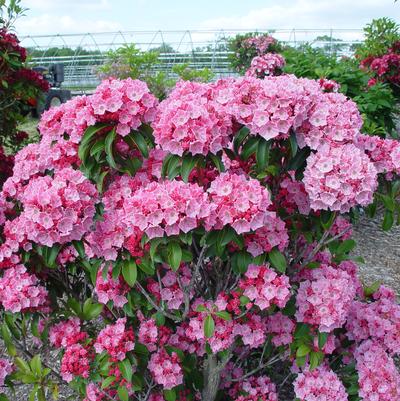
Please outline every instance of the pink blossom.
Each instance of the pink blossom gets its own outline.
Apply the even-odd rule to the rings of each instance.
[[[156,383],[163,386],[163,388],[167,390],[175,387],[183,383],[183,373],[182,369],[178,355],[173,351],[170,356],[164,349],[161,349],[152,355],[148,364],[148,368],[150,371]]]
[[[4,385],[5,378],[13,371],[13,364],[6,359],[2,358],[0,358],[0,387]]]

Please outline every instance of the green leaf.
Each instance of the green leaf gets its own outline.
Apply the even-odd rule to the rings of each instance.
[[[303,357],[309,354],[311,350],[311,349],[308,345],[304,344],[301,344],[297,350],[296,352],[296,356],[299,357]]]
[[[245,144],[242,149],[241,155],[242,160],[248,160],[251,155],[256,153],[258,146],[258,142],[259,144],[260,137],[251,137]]]
[[[110,376],[108,377],[103,381],[101,385],[101,389],[105,389],[109,387],[116,379],[116,377],[114,376]]]
[[[226,311],[218,311],[214,313],[216,314],[215,315],[223,319],[224,320],[228,321],[232,320],[232,316]]]
[[[356,245],[356,241],[355,241],[351,239],[348,239],[344,241],[337,247],[336,252],[338,254],[342,254],[347,253],[354,249]]]
[[[212,154],[209,155],[209,156],[211,160],[217,169],[220,173],[225,171],[225,167],[220,157],[216,155]]]
[[[99,153],[104,151],[105,144],[105,140],[103,137],[102,139],[98,141],[91,147],[90,152],[90,156],[92,156],[92,157]]]
[[[380,281],[376,281],[370,286],[364,287],[364,292],[365,296],[369,297],[370,296],[374,294],[379,288],[381,286],[381,282]]]
[[[263,170],[268,165],[269,157],[270,146],[270,142],[265,140],[264,138],[260,138],[258,144],[258,146],[256,152],[256,160],[259,171]]]
[[[20,358],[21,357],[16,357],[14,360],[15,364],[21,372],[30,372],[31,370],[31,369],[27,362]]]
[[[328,211],[323,210],[322,212],[321,210],[320,223],[321,221],[321,226],[326,230],[330,229],[335,219],[336,215],[334,212]]]
[[[167,401],[175,401],[176,399],[176,394],[175,389],[168,389],[170,390],[165,390],[163,391],[164,399]]]
[[[182,258],[182,250],[180,246],[177,242],[173,241],[172,241],[170,242],[169,242],[167,247],[168,259],[168,263],[173,270],[175,271],[179,268]]]
[[[91,320],[99,316],[101,313],[103,309],[103,305],[101,304],[96,303],[92,303],[92,299],[90,298],[85,301],[85,302],[83,306],[83,316],[85,320]]]
[[[196,309],[197,312],[205,312],[207,311],[207,307],[206,309],[205,305],[201,304],[197,306]]]
[[[212,337],[213,333],[214,335],[215,327],[215,323],[213,318],[211,315],[207,315],[205,319],[204,318],[204,323],[203,327],[205,336],[208,338]]]
[[[323,347],[324,347],[327,341],[328,337],[328,333],[323,332],[319,332],[318,335],[318,346],[321,351]]]
[[[289,137],[291,151],[292,157],[295,157],[296,153],[297,155],[298,148],[297,139],[294,131],[292,130],[291,134],[290,135],[290,139]]]
[[[323,359],[324,355],[322,352],[313,352],[313,350],[310,354],[310,370],[312,370],[319,366]]]
[[[148,146],[144,138],[140,132],[136,131],[135,131],[131,133],[125,138],[132,140],[133,142],[144,158],[148,158],[149,157],[149,153]]]
[[[81,258],[84,259],[86,255],[85,254],[84,245],[82,241],[78,241],[74,240],[73,242],[72,240],[72,244],[78,253]]]
[[[132,375],[133,373],[131,363],[129,359],[126,359],[119,363],[119,368],[124,379],[128,381],[130,383],[132,379]]]
[[[239,149],[245,139],[249,134],[250,130],[246,127],[242,127],[235,136],[233,141],[234,149],[235,153],[237,154],[239,153]]]
[[[114,127],[107,135],[105,139],[105,150],[107,157],[107,161],[110,167],[114,169],[118,169],[118,168],[115,161],[113,153],[113,144],[115,140],[116,136],[116,132]]]
[[[180,172],[180,168],[179,165],[181,160],[179,156],[175,155],[173,155],[170,159],[168,163],[167,171],[167,175],[170,180],[174,179],[179,173]]]
[[[189,154],[188,154],[183,157],[181,168],[181,175],[182,179],[184,182],[188,182],[188,179],[191,172],[195,166],[196,164],[198,159]]]
[[[286,271],[287,263],[285,258],[283,254],[276,248],[273,248],[269,254],[269,259],[271,263],[279,272],[283,273]]]
[[[118,396],[121,401],[129,401],[129,394],[127,388],[123,386],[119,386],[117,392]]]
[[[382,227],[384,231],[387,231],[391,229],[394,223],[394,214],[392,211],[388,210],[386,210],[384,216]]]
[[[310,331],[310,327],[307,324],[303,323],[298,323],[296,329],[295,328],[294,338],[296,339],[300,339],[308,335]]]
[[[35,355],[30,362],[31,369],[34,374],[39,377],[41,376],[42,367],[41,360],[39,355]]]
[[[135,285],[137,278],[137,266],[135,262],[126,260],[123,262],[122,269],[122,274],[124,279],[129,286],[132,287]]]
[[[101,130],[107,126],[106,124],[102,124],[98,125],[96,123],[96,125],[88,127],[85,132],[80,143],[78,151],[78,155],[80,159],[84,164],[85,162],[89,152],[90,144],[95,135]]]
[[[247,252],[246,251],[242,251],[234,254],[231,261],[232,261],[232,267],[234,272],[238,274],[242,274],[246,272],[249,264],[251,263],[252,259],[251,255]]]
[[[103,193],[104,181],[109,172],[107,169],[106,171],[104,171],[97,177],[96,182],[96,186],[99,193]]]

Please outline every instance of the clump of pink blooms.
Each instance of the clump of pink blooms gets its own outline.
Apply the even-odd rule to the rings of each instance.
[[[333,92],[338,92],[338,91],[340,88],[340,84],[333,80],[330,80],[325,78],[321,78],[318,82],[323,91],[328,93]]]
[[[353,279],[345,270],[324,264],[317,269],[311,270],[309,274],[311,278],[301,282],[299,288],[296,300],[297,309],[296,316],[297,321],[307,323],[318,326],[320,332],[330,332],[336,328],[342,327],[346,321],[351,304],[356,294],[356,289],[353,283]]]
[[[104,391],[100,390],[98,386],[94,383],[89,383],[86,387],[86,397],[83,401],[102,401],[106,399],[107,395]]]
[[[233,331],[234,327],[234,322],[231,320],[226,320],[214,315],[213,317],[215,324],[215,330],[211,338],[206,338],[204,331],[204,321],[207,315],[207,312],[192,312],[188,325],[184,329],[183,337],[190,342],[198,342],[201,346],[197,348],[198,355],[202,355],[205,353],[204,344],[208,343],[213,353],[219,352],[229,348],[233,343],[235,339],[235,335]],[[209,309],[213,309],[216,311],[223,311],[226,309],[227,303],[222,297],[219,297],[214,305],[209,301],[202,303],[200,299],[196,299],[192,307],[195,310],[198,305],[202,304]],[[176,338],[172,338],[173,343],[177,346],[181,342]]]
[[[299,212],[304,215],[308,215],[311,209],[309,197],[304,187],[304,183],[295,180],[294,175],[292,174],[282,180],[280,184],[280,189],[276,197],[276,202],[289,213]]]
[[[259,55],[264,54],[270,47],[272,45],[276,44],[276,39],[271,36],[267,35],[260,35],[258,36],[250,37],[243,40],[242,45],[242,46],[247,48],[254,47]]]
[[[57,348],[65,348],[77,343],[84,341],[88,336],[86,332],[81,332],[81,323],[78,317],[74,317],[64,321],[62,321],[52,326],[49,331],[49,340],[52,345]]]
[[[366,340],[357,347],[355,352],[356,366],[358,374],[359,394],[364,401],[391,401],[400,399],[400,376],[397,370],[394,360],[388,355],[380,344],[371,340]]]
[[[105,304],[112,300],[114,306],[118,308],[122,308],[128,301],[125,295],[129,292],[130,288],[125,282],[121,275],[115,279],[112,276],[112,269],[110,268],[103,267],[103,269],[99,269],[97,276],[95,287],[95,292],[100,303]],[[105,268],[107,272],[105,273]]]
[[[115,324],[110,324],[100,331],[94,344],[95,353],[107,352],[114,361],[121,361],[125,359],[126,353],[134,349],[134,334],[132,328],[126,329],[126,318],[119,318]]]
[[[293,320],[279,312],[269,316],[266,323],[266,328],[267,332],[273,335],[271,342],[276,346],[286,345],[290,344],[293,340],[293,333],[295,328],[295,324]]]
[[[274,75],[278,75],[285,65],[286,63],[285,59],[282,55],[275,53],[266,53],[266,54],[259,56],[254,57],[251,62],[251,64],[245,75],[250,77],[263,78],[266,76]]]
[[[359,135],[356,141],[356,146],[366,153],[374,165],[378,173],[395,173],[400,174],[400,142],[397,140],[382,138],[377,136]]]
[[[50,247],[57,243],[64,244],[74,240],[79,240],[91,227],[95,213],[95,207],[98,197],[96,188],[80,171],[67,168],[55,172],[54,177],[48,176],[38,177],[31,180],[17,199],[21,202],[23,210],[20,216],[13,220],[7,222],[4,229],[8,240],[2,247],[0,254],[7,256],[10,248],[14,252],[18,250],[19,245],[29,241]]]
[[[322,365],[313,370],[306,368],[300,373],[298,375],[294,382],[294,390],[297,398],[301,401],[314,401],[318,400],[331,401],[348,401],[348,396],[344,386],[336,374],[329,367]]]
[[[254,179],[248,179],[243,175],[232,174],[228,172],[220,175],[212,182],[208,191],[212,208],[212,212],[207,221],[205,226],[216,229],[220,229],[227,225],[229,225],[239,234],[256,230],[268,223],[269,212],[267,210],[271,203],[270,195],[267,189],[261,185],[259,181]]]
[[[232,131],[232,122],[230,116],[220,104],[213,99],[213,92],[209,84],[184,81],[179,81],[166,100],[162,101],[158,109],[157,117],[154,123],[154,135],[156,143],[164,150],[180,156],[186,151],[193,155],[200,154],[205,156],[209,153],[215,154],[228,145]]]
[[[4,385],[5,379],[8,375],[12,373],[13,369],[13,366],[11,362],[6,359],[2,358],[0,358],[0,387]]]
[[[162,385],[164,389],[170,389],[179,385],[183,383],[183,373],[179,358],[176,352],[172,352],[170,356],[162,347],[157,352],[153,353],[148,364],[148,368],[157,384]]]
[[[66,382],[70,382],[77,376],[87,379],[89,376],[90,366],[89,353],[87,349],[80,344],[74,344],[66,348],[66,349],[61,362],[61,376]]]
[[[150,93],[146,83],[142,81],[129,78],[121,80],[111,78],[103,81],[96,89],[93,95],[89,97],[89,103],[93,111],[96,121],[116,124],[116,131],[119,135],[124,136],[128,135],[132,130],[136,130],[144,123],[152,122],[155,116],[157,103],[155,96]]]
[[[3,277],[0,278],[0,303],[4,309],[13,313],[39,310],[48,311],[48,293],[46,289],[39,284],[39,280],[34,274],[30,274],[26,269],[24,265],[17,265],[7,268],[4,272]]]
[[[272,305],[276,305],[281,308],[285,306],[290,297],[290,291],[289,278],[285,275],[279,275],[267,265],[258,266],[251,263],[239,284],[239,288],[243,291],[243,295],[247,297],[262,310],[269,308]]]
[[[362,120],[356,104],[340,93],[324,93],[313,100],[308,115],[304,122],[296,131],[296,135],[300,148],[306,145],[315,150],[319,149],[328,143],[333,145],[349,143],[353,142],[359,134],[362,124]]]
[[[348,212],[350,208],[356,205],[366,206],[373,201],[373,195],[377,185],[377,172],[367,155],[352,144],[348,144],[338,147],[332,147],[324,148],[315,153],[310,155],[308,159],[303,181],[305,185],[305,189],[310,198],[311,208],[315,210],[324,210],[339,211],[342,213]]]
[[[158,342],[158,328],[154,319],[150,318],[151,319],[145,319],[142,317],[139,328],[138,335],[139,342],[147,347],[150,352],[156,351]]]
[[[88,256],[104,257],[107,260],[115,260],[117,257],[117,250],[124,246],[128,249],[133,256],[138,257],[142,257],[144,253],[138,245],[141,239],[142,233],[139,229],[134,227],[127,221],[126,212],[126,206],[137,190],[149,182],[147,177],[139,176],[132,177],[125,175],[115,178],[101,199],[104,206],[103,220],[96,222],[95,229],[86,236],[89,247],[88,252]]]
[[[245,236],[245,242],[247,250],[251,255],[255,257],[267,252],[270,252],[276,246],[281,252],[287,247],[289,238],[284,221],[277,216],[275,212],[269,212],[264,220],[264,226],[258,229],[253,233],[247,234]]]
[[[237,395],[233,399],[236,401],[278,401],[278,397],[277,393],[276,386],[271,380],[268,376],[251,376],[238,383],[235,385],[234,390]]]
[[[177,310],[184,302],[184,294],[181,287],[187,287],[191,280],[191,270],[186,264],[182,264],[179,268],[179,270],[175,272],[169,269],[165,273],[161,280],[161,285],[157,282],[149,283],[148,288],[150,293],[165,302],[170,310]]]
[[[381,286],[378,292],[374,294],[375,301],[368,303],[355,300],[352,304],[349,313],[346,326],[348,338],[358,342],[368,339],[372,339],[377,342],[392,354],[400,354],[400,306],[396,301],[396,295],[391,289]]]
[[[186,233],[200,225],[200,222],[210,215],[211,209],[210,203],[205,192],[196,184],[185,183],[181,181],[164,181],[162,182],[153,182],[138,190],[130,199],[126,207],[126,212],[125,223],[137,228],[145,233],[150,239],[156,237],[162,237],[165,235],[176,235],[182,232]]]

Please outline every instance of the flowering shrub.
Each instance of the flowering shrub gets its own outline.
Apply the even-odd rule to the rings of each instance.
[[[78,399],[89,401],[120,400],[202,400],[277,401],[285,389],[282,383],[293,383],[294,395],[300,401],[374,400],[398,399],[399,378],[392,358],[399,353],[399,306],[392,291],[382,287],[361,285],[352,254],[351,223],[355,214],[378,198],[388,206],[393,221],[399,207],[397,203],[399,142],[360,134],[361,120],[354,103],[334,90],[333,83],[283,76],[229,78],[208,84],[181,82],[160,104],[141,81],[106,79],[91,96],[77,98],[45,113],[40,124],[41,142],[27,147],[16,154],[13,175],[6,181],[0,196],[0,300],[1,334],[9,359],[0,359],[0,379],[9,387],[21,383],[33,384],[31,393],[41,401],[62,382],[67,382]],[[44,350],[58,350],[56,359],[49,361]],[[23,340],[28,332],[34,338],[33,345]]]
[[[36,103],[37,98],[50,89],[49,84],[42,75],[25,66],[27,55],[26,49],[20,46],[18,38],[12,31],[11,22],[24,11],[20,6],[18,1],[14,1],[6,8],[3,1],[0,5],[0,12],[3,18],[0,17],[0,55],[1,59],[0,68],[0,80],[1,84],[0,97],[0,125],[2,134],[0,137],[0,149],[6,147],[8,151],[14,152],[21,148],[28,138],[27,134],[17,128],[18,124]],[[6,174],[2,168],[0,175]]]
[[[271,53],[266,53],[265,55],[259,56],[254,57],[251,62],[250,68],[247,70],[245,75],[259,78],[263,78],[269,75],[279,75],[283,68],[285,64],[285,60],[283,56],[279,54]]]

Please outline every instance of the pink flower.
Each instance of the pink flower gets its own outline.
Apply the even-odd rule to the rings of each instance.
[[[0,387],[4,385],[5,378],[13,371],[13,364],[6,359],[2,358],[0,358]]]
[[[314,401],[318,400],[331,401],[347,401],[348,397],[343,384],[338,377],[329,367],[322,365],[315,369],[311,370],[305,368],[302,373],[299,373],[294,383],[294,390],[297,398],[302,401]]]
[[[148,368],[150,371],[156,383],[163,386],[165,390],[171,389],[183,383],[183,373],[182,369],[178,355],[173,351],[170,356],[164,349],[159,349],[156,353],[152,354],[152,355],[148,364]]]
[[[63,379],[67,382],[73,381],[74,377],[79,376],[86,379],[89,377],[90,366],[89,355],[88,351],[80,344],[72,344],[71,346],[67,347],[62,359],[61,364],[61,375]]]
[[[51,344],[57,348],[65,348],[77,343],[84,341],[87,337],[87,333],[81,331],[81,324],[79,318],[75,317],[69,319],[66,321],[62,321],[56,324],[50,328],[49,335],[49,340]]]

